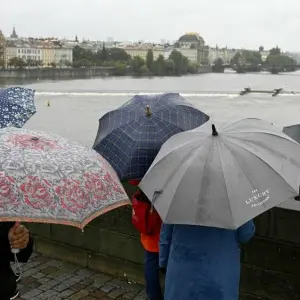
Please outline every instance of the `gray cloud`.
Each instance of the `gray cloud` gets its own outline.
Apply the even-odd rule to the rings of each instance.
[[[159,41],[161,39],[174,40],[187,31],[199,32],[208,44],[233,47],[256,48],[260,45],[270,48],[277,44],[285,50],[300,51],[298,38],[300,31],[300,2],[296,0],[251,0],[212,0],[208,1],[190,0],[85,0],[53,0],[49,1],[33,0],[0,0],[0,5],[6,9],[0,9],[0,28],[6,34],[10,33],[14,24],[20,36],[52,36],[73,38],[77,34],[82,38],[106,40],[108,36],[118,40],[138,40],[138,39]]]

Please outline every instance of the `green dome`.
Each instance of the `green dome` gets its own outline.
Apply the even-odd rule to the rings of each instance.
[[[204,44],[204,40],[199,34],[195,33],[188,33],[184,35],[183,35],[179,38],[178,42],[187,43],[197,43]]]

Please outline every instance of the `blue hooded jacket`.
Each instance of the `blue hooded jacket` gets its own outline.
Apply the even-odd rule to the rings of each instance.
[[[236,230],[230,230],[211,227],[183,225],[170,225],[164,224],[161,231],[160,242],[160,267],[167,269],[165,287],[165,296],[164,300],[239,300],[240,264],[240,243],[246,243],[251,239],[255,232],[255,226],[252,220],[245,224]]]

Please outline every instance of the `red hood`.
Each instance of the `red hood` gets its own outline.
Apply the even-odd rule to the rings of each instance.
[[[134,186],[138,186],[140,182],[140,180],[129,180],[128,182],[129,184]]]

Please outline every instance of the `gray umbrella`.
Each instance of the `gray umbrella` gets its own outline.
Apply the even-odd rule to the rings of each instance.
[[[298,195],[300,179],[300,145],[287,136],[270,123],[257,119],[246,119],[228,126],[218,133],[213,125],[209,122],[193,130],[177,134],[170,138],[162,147],[156,158],[141,182],[140,187],[152,202],[165,223],[199,225],[210,226],[231,229],[235,229],[254,217],[275,206]]]
[[[297,142],[300,143],[300,124],[295,125],[289,126],[283,128],[283,132],[293,139]]]

